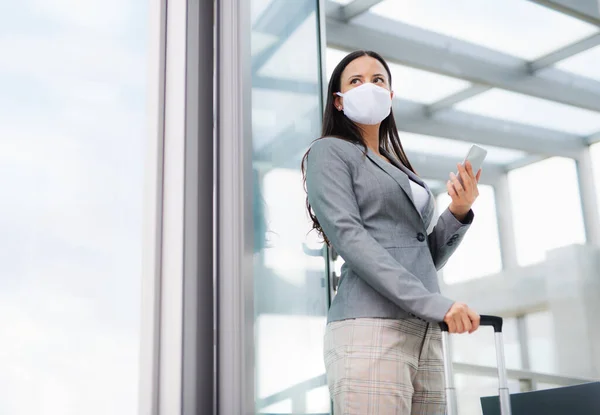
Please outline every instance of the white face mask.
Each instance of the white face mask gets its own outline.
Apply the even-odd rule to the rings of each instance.
[[[350,119],[356,123],[366,125],[373,125],[378,124],[386,118],[390,114],[392,101],[390,91],[384,88],[371,83],[366,83],[343,93],[337,92],[338,95],[343,97],[343,113]]]

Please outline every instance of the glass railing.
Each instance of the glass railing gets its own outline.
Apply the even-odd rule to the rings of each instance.
[[[497,368],[493,366],[486,366],[454,362],[454,369],[461,408],[461,414],[468,415],[481,415],[479,397],[497,394]],[[278,411],[277,414],[310,415],[328,415],[327,413],[310,411],[310,397],[312,392],[327,385],[326,374],[318,376],[292,386],[260,400],[257,404],[257,408],[266,408],[258,412],[262,415],[275,415],[267,408],[279,403],[286,402],[289,411]],[[508,369],[509,387],[511,393],[526,392],[536,390],[549,389],[598,381],[593,379],[542,373],[525,370]]]

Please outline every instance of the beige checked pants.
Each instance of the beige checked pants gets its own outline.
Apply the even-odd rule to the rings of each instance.
[[[398,320],[371,318],[361,318],[332,322],[327,325],[324,346],[324,354],[329,390],[334,406],[334,415],[442,415],[446,413],[441,332],[438,326],[415,319]]]

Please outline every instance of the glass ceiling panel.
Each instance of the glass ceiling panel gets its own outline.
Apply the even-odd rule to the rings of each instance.
[[[595,32],[595,27],[576,19],[528,1],[518,0],[418,0],[386,0],[371,8],[370,12],[428,30],[477,44],[525,59],[532,60],[583,38]]]
[[[405,99],[425,104],[430,104],[446,97],[466,88],[471,85],[469,82],[450,77],[408,67],[401,65],[388,62],[392,76],[393,88],[396,97]],[[335,67],[347,53],[347,52],[331,48],[327,48],[326,56],[327,76],[328,82]]]
[[[332,0],[336,3],[338,3],[342,5],[346,5],[352,2],[354,0]]]
[[[498,89],[493,89],[454,105],[458,110],[501,119],[552,129],[585,136],[590,135],[600,130],[600,113],[521,94]]]
[[[414,154],[423,154],[423,153],[454,158],[459,162],[463,160],[472,144],[473,143],[444,138],[399,131],[402,144],[409,157]],[[486,162],[497,164],[508,164],[523,158],[527,156],[527,153],[521,151],[485,145],[477,144],[488,151]]]
[[[600,45],[566,59],[556,64],[555,68],[559,69],[600,81]]]

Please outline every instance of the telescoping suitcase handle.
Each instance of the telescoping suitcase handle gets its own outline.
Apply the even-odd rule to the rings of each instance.
[[[502,334],[503,318],[498,316],[480,315],[480,326],[491,326],[494,328],[499,384],[499,393],[500,409],[501,415],[511,415],[511,410],[504,351],[504,344]],[[444,366],[446,390],[447,409],[447,415],[458,415],[457,404],[457,398],[453,375],[452,358],[449,345],[449,329],[447,324],[443,322],[439,324],[442,331],[442,340],[444,359]]]

